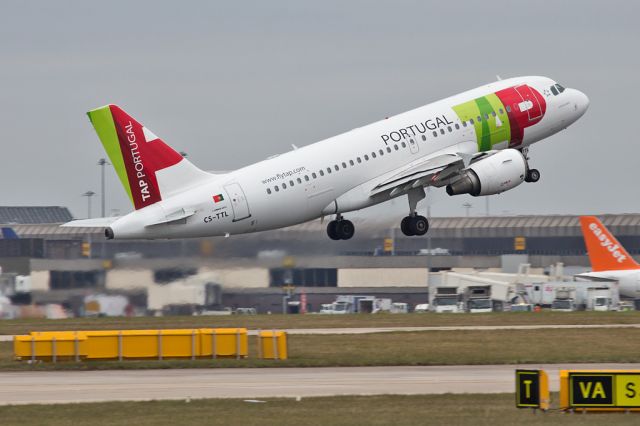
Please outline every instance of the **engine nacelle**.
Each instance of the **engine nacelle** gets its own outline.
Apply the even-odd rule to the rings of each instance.
[[[471,164],[469,167],[461,172],[462,178],[446,186],[446,192],[450,195],[469,194],[473,196],[480,196],[497,194],[511,189],[517,186],[523,182],[527,173],[527,163],[521,152],[515,149],[506,149],[495,154]]]

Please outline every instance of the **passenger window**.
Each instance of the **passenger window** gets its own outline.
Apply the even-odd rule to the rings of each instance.
[[[366,161],[370,160],[369,159],[368,155],[364,155],[365,162]]]
[[[319,171],[320,176],[324,176],[324,171],[322,170]]]
[[[551,91],[555,97],[556,96],[559,94],[559,93],[555,86],[551,86]]]
[[[294,185],[293,179],[292,181],[291,179],[289,183],[292,188]]]
[[[486,112],[484,115],[485,120],[488,120],[489,116],[488,112],[487,114]]]
[[[502,116],[504,114],[504,110],[501,108],[500,107],[499,112]]]
[[[474,121],[472,117],[469,121],[469,123],[473,125],[474,123]]]
[[[444,129],[440,129],[440,132],[443,136],[445,133]]]
[[[282,185],[282,189],[286,189],[287,187],[286,183],[283,183]]]
[[[317,178],[317,176],[315,172],[313,173],[312,174],[312,178],[315,179]]]
[[[452,132],[452,130],[451,126],[448,126],[447,128],[449,132]]]
[[[304,176],[305,181],[309,181],[309,176],[307,175]]]
[[[276,192],[279,192],[279,187],[277,186],[275,186],[274,189]]]
[[[382,156],[384,155],[384,152],[381,148],[379,151],[379,155]]]
[[[267,188],[266,190],[267,194],[271,194],[272,192],[270,188]]]
[[[391,153],[391,148],[387,146],[386,149],[388,153]]]
[[[426,136],[423,134],[421,137],[423,141],[426,141]]]
[[[402,142],[401,145],[403,148],[406,148],[406,143],[404,142]],[[410,139],[410,142],[413,143],[414,143],[413,139]]]
[[[465,121],[462,122],[463,127],[467,127],[467,122]]]
[[[342,162],[342,167],[346,169],[347,166],[345,162]]]
[[[477,116],[477,121],[480,122],[482,121],[482,117],[481,116]]]
[[[438,136],[436,131],[433,131],[433,136],[436,137]]]
[[[302,182],[301,178],[297,178],[298,185],[299,184],[303,183]]]
[[[491,114],[494,118],[496,115],[495,111],[492,111]]]
[[[371,154],[372,158],[376,158],[376,156],[375,152],[372,152]]]
[[[360,157],[357,157],[357,162],[359,163],[363,162],[362,161]]]
[[[354,166],[354,161],[353,160],[349,160],[349,164],[352,166]]]
[[[336,165],[334,165],[335,170],[338,171],[339,171],[339,167],[336,163]]]
[[[395,150],[397,151],[399,149],[397,144],[395,144],[394,147]]]
[[[330,167],[326,167],[328,168],[326,169],[328,174],[330,174],[332,172]]]
[[[508,114],[509,113],[511,112],[511,109],[509,105],[508,105],[505,107]]]
[[[456,130],[459,130],[460,128],[459,124],[457,122],[455,125]]]

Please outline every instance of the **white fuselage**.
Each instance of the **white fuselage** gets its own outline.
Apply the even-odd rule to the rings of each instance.
[[[538,123],[527,128],[518,150],[559,132],[577,120],[586,110],[589,102],[585,95],[575,89],[567,89],[557,97],[546,92],[555,81],[544,77],[524,77],[498,81],[350,131],[342,134],[259,162],[223,175],[213,175],[209,181],[120,218],[111,225],[116,238],[175,238],[229,235],[274,229],[301,223],[326,215],[361,209],[388,200],[390,194],[373,196],[369,193],[378,183],[405,167],[439,153],[461,153],[472,154],[481,150],[474,126],[463,126],[452,107],[515,85],[525,84],[545,94],[546,112]],[[195,212],[184,220],[146,227],[150,223],[156,223],[182,209]],[[211,198],[221,193],[223,200],[216,202]],[[491,149],[503,149],[508,147],[494,145]]]
[[[609,279],[618,281],[620,295],[629,298],[640,298],[640,269],[632,269],[630,270],[615,270],[607,271],[589,272],[580,274],[577,276],[605,279]]]

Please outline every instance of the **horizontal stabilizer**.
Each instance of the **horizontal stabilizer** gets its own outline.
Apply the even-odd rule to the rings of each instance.
[[[196,213],[195,210],[189,210],[181,209],[168,215],[163,219],[153,223],[145,225],[147,227],[164,224],[175,224],[186,223],[185,220],[189,217],[193,216]]]
[[[110,225],[120,217],[106,217],[104,218],[96,218],[88,219],[76,220],[62,224],[61,227],[80,227],[91,228],[96,227],[94,228],[106,227]]]

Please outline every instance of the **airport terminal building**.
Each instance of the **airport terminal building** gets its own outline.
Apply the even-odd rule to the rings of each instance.
[[[305,292],[315,307],[331,301],[339,294],[368,294],[414,305],[426,301],[429,272],[464,268],[514,270],[518,263],[528,263],[541,270],[559,261],[568,266],[589,267],[578,216],[563,215],[432,218],[428,236],[417,238],[406,237],[389,223],[371,219],[358,221],[358,234],[352,240],[335,242],[328,239],[323,228],[327,225],[316,221],[280,230],[225,238],[160,241],[106,241],[100,229],[60,228],[60,224],[73,219],[65,207],[0,207],[0,221],[3,228],[11,228],[18,238],[0,239],[0,263],[4,272],[31,276],[36,303],[61,303],[90,292],[123,293],[147,306],[187,290],[169,287],[174,282],[200,281],[206,285],[202,297],[224,306],[256,306],[261,311],[278,311],[284,292]],[[600,215],[601,219],[632,255],[640,255],[640,214]]]

